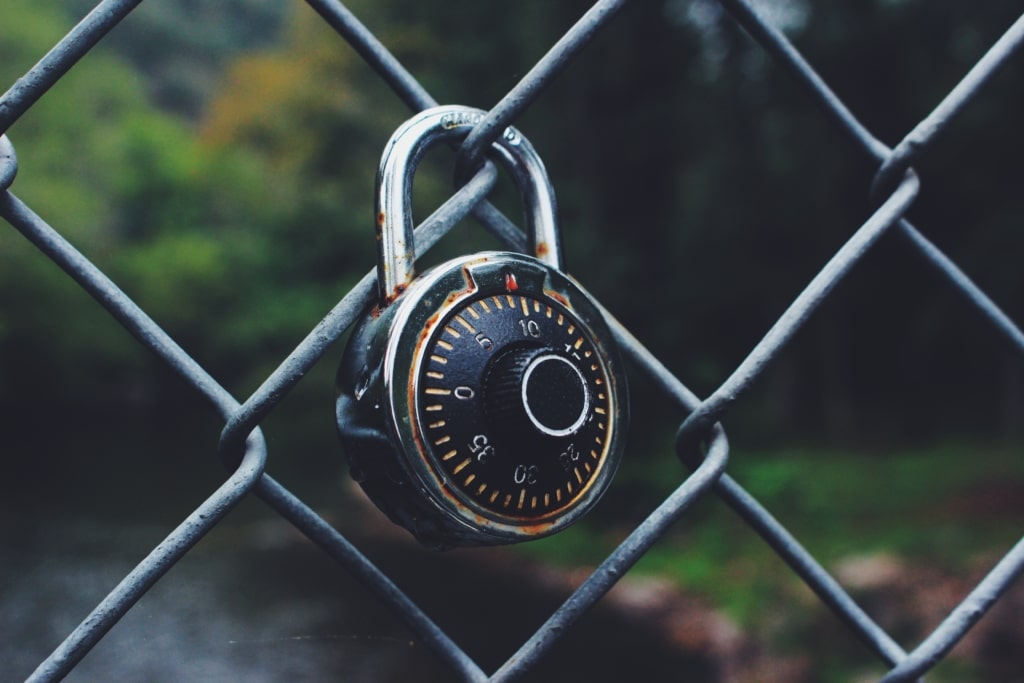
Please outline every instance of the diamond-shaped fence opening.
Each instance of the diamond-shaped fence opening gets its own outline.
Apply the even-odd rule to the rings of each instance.
[[[140,598],[164,590],[174,592],[203,580],[190,574],[158,583],[177,564],[188,573],[187,554],[202,538],[215,537],[219,522],[239,503],[257,496],[343,568],[375,602],[405,623],[419,647],[425,648],[451,679],[503,680],[527,676],[582,623],[580,618],[598,603],[698,500],[712,492],[738,514],[876,657],[885,681],[916,680],[941,661],[1003,595],[1024,564],[1024,545],[1015,545],[999,558],[922,641],[901,645],[901,636],[884,629],[781,523],[729,473],[729,446],[721,422],[837,288],[889,234],[899,235],[912,258],[921,259],[983,318],[978,333],[1003,338],[1018,352],[1024,351],[1024,335],[1013,321],[906,216],[924,187],[913,167],[945,134],[960,113],[985,97],[980,91],[1024,41],[1024,18],[1017,20],[923,119],[891,150],[866,128],[780,31],[745,0],[720,0],[718,6],[709,2],[673,3],[666,16],[687,13],[712,41],[719,40],[723,10],[758,43],[774,68],[787,72],[821,109],[821,119],[837,127],[878,170],[870,189],[874,209],[858,228],[852,221],[846,238],[733,370],[706,398],[700,399],[608,312],[609,322],[637,379],[655,386],[679,424],[674,449],[685,464],[671,493],[621,538],[616,548],[517,642],[494,643],[505,663],[487,668],[450,634],[467,630],[422,608],[356,543],[306,501],[271,476],[277,463],[260,430],[308,373],[357,320],[375,294],[372,270],[341,298],[244,400],[239,400],[67,238],[74,226],[51,225],[18,197],[17,134],[0,136],[0,215],[68,275],[138,341],[215,408],[223,423],[219,447],[229,473],[204,491],[206,498],[113,587],[78,586],[74,594],[92,610],[79,625],[52,637],[64,640],[38,666],[28,680],[58,680],[69,674]],[[555,78],[573,79],[569,64],[587,59],[587,48],[601,30],[613,30],[624,0],[596,2],[488,112],[458,149],[461,167],[474,168],[494,139],[524,114]],[[28,119],[75,64],[140,4],[139,0],[104,0],[0,97],[0,132],[8,132],[16,121]],[[308,4],[340,37],[337,50],[358,54],[411,110],[435,106],[434,98],[355,15],[336,0],[308,0]],[[522,250],[524,234],[485,198],[498,181],[494,169],[486,166],[417,228],[417,250],[426,251],[463,218],[472,216],[511,249]],[[255,633],[232,636],[232,647],[212,653],[196,642],[197,656],[218,657],[238,675],[258,678],[258,655],[240,654],[235,641],[269,647],[253,623]],[[316,658],[296,658],[296,675],[315,675]],[[25,621],[41,619],[50,606],[43,602],[20,615]],[[776,21],[786,22],[786,3],[767,3]],[[385,654],[372,672],[352,672],[369,679],[388,670]],[[233,577],[216,575],[226,591]],[[30,162],[20,172],[32,174]],[[316,612],[315,600],[304,607]]]

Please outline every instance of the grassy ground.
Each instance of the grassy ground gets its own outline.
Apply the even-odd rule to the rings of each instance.
[[[919,641],[986,570],[1019,539],[1024,518],[1024,460],[1014,448],[953,445],[889,453],[836,452],[811,449],[734,453],[727,472],[768,510],[907,648]],[[669,577],[684,593],[699,596],[733,619],[743,631],[778,652],[812,659],[812,680],[852,680],[857,667],[873,659],[842,629],[780,559],[737,515],[712,494],[699,501],[638,564],[633,575]],[[523,547],[524,551],[562,565],[599,562],[624,534],[595,533],[585,528]],[[667,458],[664,464],[626,470],[617,483],[667,492],[681,478],[679,465]],[[978,668],[955,658],[941,666],[932,681],[977,680]],[[819,651],[807,655],[809,641],[823,640]],[[898,615],[898,608],[914,614]]]

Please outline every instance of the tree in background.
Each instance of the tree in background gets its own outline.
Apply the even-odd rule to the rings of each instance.
[[[214,365],[237,356],[238,348],[228,348],[238,337],[217,338],[216,329],[240,288],[241,268],[267,261],[261,236],[275,219],[274,198],[262,169],[242,150],[217,150],[201,145],[187,123],[175,115],[161,111],[147,100],[144,77],[102,45],[58,83],[9,133],[22,165],[13,190],[109,274],[185,347]],[[11,229],[1,233],[1,329],[2,399],[18,406],[28,397],[37,400],[72,399],[93,406],[153,396],[159,388],[138,383],[138,370],[144,356],[128,336],[52,265],[33,251]],[[36,3],[14,0],[5,5],[0,45],[4,51],[0,79],[11,84],[71,26],[66,16]],[[60,385],[63,391],[53,395],[47,388]],[[230,376],[233,366],[225,361],[224,372]]]
[[[143,6],[10,132],[23,164],[15,189],[94,258],[203,363],[230,385],[251,389],[373,262],[371,206],[373,174],[386,137],[409,114],[370,69],[302,3],[286,13],[264,0],[193,1]],[[517,123],[541,151],[558,193],[570,269],[686,381],[703,394],[722,382],[823,263],[870,213],[866,194],[874,168],[827,122],[789,77],[709,1],[630,4]],[[1006,350],[901,244],[889,235],[775,363],[730,421],[759,435],[865,441],[956,433],[991,435],[1020,401],[1020,372],[1009,372]],[[892,144],[930,110],[1011,21],[1012,8],[905,2],[763,3],[864,123]],[[1021,214],[1015,164],[1022,137],[1011,127],[1022,107],[1016,64],[995,80],[919,167],[925,189],[911,216],[1009,311],[1019,309],[1024,282],[1011,259],[1021,245],[1012,221]],[[590,4],[525,2],[497,17],[489,2],[356,1],[348,4],[439,100],[487,108],[499,99]],[[89,368],[123,367],[124,333],[95,324],[82,299],[42,261],[4,248],[3,341],[6,360],[36,353],[57,358],[53,375],[89,378]],[[48,48],[70,22],[24,0],[10,0],[0,30],[4,82],[10,82]],[[450,192],[450,154],[437,153],[417,179],[416,204],[425,212]],[[443,254],[492,244],[471,224],[440,248]],[[7,360],[4,368],[17,395],[40,384],[21,361]],[[187,70],[188,97],[168,96]],[[181,29],[181,21],[203,25],[198,33]],[[515,201],[497,199],[514,218]],[[182,70],[188,58],[208,66]]]

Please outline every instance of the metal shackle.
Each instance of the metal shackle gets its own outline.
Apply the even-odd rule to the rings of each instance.
[[[463,139],[486,114],[483,110],[457,105],[446,105],[423,110],[400,126],[386,145],[377,174],[375,212],[378,235],[378,282],[380,306],[385,306],[394,301],[415,275],[414,228],[411,207],[412,180],[419,162],[430,147],[439,142]],[[529,141],[510,126],[491,146],[491,156],[496,157],[512,176],[519,190],[525,213],[532,255],[553,268],[561,270],[563,265],[557,224],[554,192],[542,161]]]

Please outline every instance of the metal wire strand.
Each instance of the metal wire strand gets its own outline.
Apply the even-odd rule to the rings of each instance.
[[[886,231],[894,225],[908,209],[918,193],[919,185],[916,177],[909,170],[904,180],[896,191],[853,235],[836,253],[780,317],[762,339],[718,389],[691,414],[680,428],[680,433],[698,439],[710,424],[718,420],[722,415],[757,378],[852,268]]]
[[[0,134],[4,133],[16,121],[114,27],[128,15],[143,0],[103,0],[33,67],[0,97]]]
[[[488,147],[526,108],[541,92],[594,38],[599,30],[609,23],[625,5],[626,0],[601,0],[593,5],[552,47],[511,90],[490,110],[488,114],[474,129],[462,144],[460,166],[463,171],[468,171],[479,165]]]
[[[257,431],[249,437],[244,456],[225,482],[139,563],[37,669],[28,680],[35,682],[58,680],[67,674],[130,608],[253,487],[263,471],[266,460],[266,448],[261,434]],[[168,335],[104,274],[22,202],[8,191],[0,195],[0,214],[89,293],[144,345],[193,386],[225,416],[238,407],[237,402]]]

